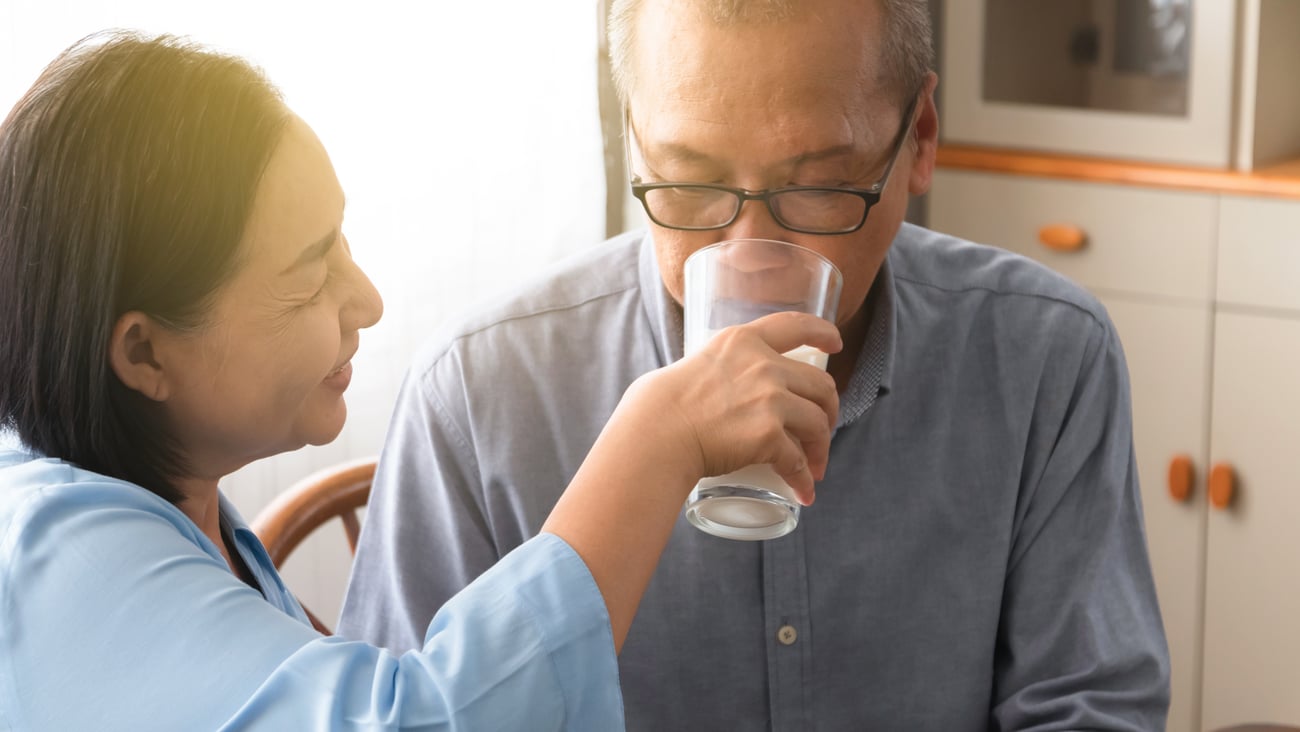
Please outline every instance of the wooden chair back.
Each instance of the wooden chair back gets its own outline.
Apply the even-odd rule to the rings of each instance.
[[[369,458],[330,467],[311,475],[294,484],[259,513],[250,525],[264,545],[273,563],[278,569],[309,534],[335,518],[341,520],[351,553],[355,555],[360,529],[359,510],[367,504],[376,465],[375,459]],[[332,634],[331,630],[304,606],[315,627],[324,634]]]

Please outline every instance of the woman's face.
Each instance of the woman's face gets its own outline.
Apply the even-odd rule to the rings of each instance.
[[[351,359],[359,345],[359,329],[376,324],[382,313],[381,297],[353,260],[341,228],[345,200],[327,153],[311,129],[297,117],[292,117],[262,177],[240,249],[236,273],[219,291],[203,325],[197,332],[169,331],[161,340],[169,390],[162,404],[195,478],[218,478],[254,459],[312,444],[328,443],[339,434],[347,414],[343,395],[352,375]]]

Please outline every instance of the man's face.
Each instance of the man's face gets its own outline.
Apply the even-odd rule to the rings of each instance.
[[[907,103],[877,78],[880,16],[876,3],[847,0],[809,2],[803,16],[785,21],[719,27],[676,0],[649,0],[640,11],[633,62],[636,81],[629,98],[629,121],[634,131],[631,173],[642,182],[718,183],[752,190],[798,185],[869,187],[883,175]],[[659,267],[667,290],[682,303],[684,262],[691,253],[717,241],[739,238],[765,238],[792,242],[826,255],[844,274],[844,287],[838,312],[842,327],[857,314],[904,216],[908,191],[921,194],[928,187],[933,161],[933,75],[918,102],[917,119],[882,195],[860,230],[844,235],[809,235],[779,227],[761,201],[746,201],[737,220],[725,229],[690,232],[651,225]]]

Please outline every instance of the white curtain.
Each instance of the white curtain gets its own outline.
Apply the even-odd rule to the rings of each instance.
[[[378,453],[401,378],[414,352],[449,314],[501,292],[557,258],[603,239],[605,190],[596,86],[596,10],[592,3],[513,0],[474,2],[228,0],[203,3],[167,0],[0,0],[0,112],[6,113],[51,58],[80,37],[111,26],[180,34],[253,60],[281,87],[290,106],[314,127],[330,153],[349,201],[344,225],[357,258],[385,298],[386,313],[382,323],[363,333],[349,395],[350,421],[337,442],[258,462],[229,477],[223,488],[250,520],[273,496],[304,475],[336,462]],[[293,556],[284,571],[292,589],[328,623],[336,617],[350,560],[337,522]]]

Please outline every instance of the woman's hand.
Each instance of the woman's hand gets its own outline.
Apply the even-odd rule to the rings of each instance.
[[[607,604],[616,649],[621,647],[639,602],[689,491],[701,477],[723,474],[750,464],[771,463],[794,489],[801,502],[811,502],[814,478],[824,474],[831,430],[837,418],[838,400],[833,378],[815,367],[780,355],[805,344],[831,354],[842,348],[836,326],[812,315],[779,313],[720,332],[701,351],[668,367],[644,375],[630,387],[542,529],[566,540],[586,563]]]
[[[624,397],[630,412],[649,410],[662,415],[653,432],[673,448],[664,460],[693,459],[688,470],[698,478],[724,474],[751,464],[769,464],[790,484],[802,504],[812,502],[814,481],[824,476],[832,431],[838,415],[838,398],[834,381],[825,371],[780,355],[805,344],[827,353],[837,353],[842,344],[836,326],[816,316],[787,312],[773,314],[745,325],[728,328],[718,333],[699,351],[670,366],[648,374],[638,380]]]

